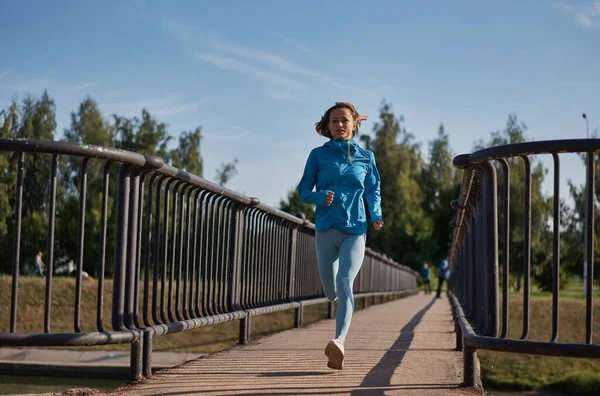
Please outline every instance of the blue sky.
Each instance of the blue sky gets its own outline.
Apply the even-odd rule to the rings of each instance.
[[[350,101],[368,118],[361,132],[371,132],[383,97],[392,103],[395,113],[404,115],[406,128],[423,144],[424,154],[440,123],[444,123],[455,154],[469,152],[478,138],[487,140],[491,131],[503,128],[508,114],[514,112],[529,128],[528,137],[535,140],[586,137],[582,112],[587,112],[592,132],[600,123],[600,1],[549,1],[541,0],[501,1],[309,1],[135,1],[119,2],[63,1],[57,2],[0,0],[0,51],[0,108],[6,107],[12,97],[22,98],[28,92],[40,95],[45,88],[56,101],[59,138],[81,100],[88,95],[97,100],[104,114],[139,115],[143,106],[168,125],[171,135],[203,126],[202,154],[205,161],[205,178],[213,180],[218,165],[238,157],[238,173],[227,186],[274,206],[299,181],[308,152],[325,141],[314,132],[314,124],[334,101]],[[584,167],[574,156],[564,156],[562,174],[582,184]],[[545,187],[550,191],[550,171]]]

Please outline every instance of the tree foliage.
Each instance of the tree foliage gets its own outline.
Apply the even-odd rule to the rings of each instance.
[[[202,177],[203,163],[201,152],[201,127],[180,133],[177,146],[169,147],[172,138],[165,123],[158,121],[147,109],[141,109],[140,117],[126,117],[116,114],[105,119],[95,99],[86,96],[71,115],[71,123],[63,132],[62,141],[123,149],[146,155],[160,156],[165,162]],[[53,154],[27,153],[24,157],[23,176],[23,207],[20,257],[22,273],[26,273],[31,270],[37,250],[47,251],[50,192],[50,178]],[[57,156],[58,168],[54,251],[56,260],[67,259],[75,260],[79,241],[79,212],[83,159],[75,156]],[[21,102],[13,101],[6,109],[0,110],[0,137],[51,140],[56,140],[56,105],[45,91],[40,98],[29,94]],[[106,162],[91,158],[86,163],[86,175],[85,248],[83,252],[83,269],[93,275],[97,273],[102,226],[102,194],[103,178]],[[13,240],[15,227],[16,187],[19,153],[0,151],[0,256],[6,258],[0,262],[0,272],[11,272]],[[118,163],[107,168],[110,181],[107,220],[107,269],[110,276],[113,258],[116,211],[115,201]],[[226,183],[236,172],[237,159],[224,170],[223,179]]]

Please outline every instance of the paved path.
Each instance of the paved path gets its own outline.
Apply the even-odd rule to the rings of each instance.
[[[300,329],[289,330],[260,340],[248,346],[238,346],[226,351],[188,362],[178,367],[161,371],[151,378],[139,383],[118,388],[113,395],[189,395],[194,394],[243,395],[261,395],[268,394],[291,395],[301,394],[322,395],[346,394],[357,395],[472,395],[481,393],[469,388],[462,388],[462,355],[454,350],[455,338],[450,305],[447,298],[437,299],[420,294],[358,311],[355,315],[346,344],[345,368],[341,371],[327,369],[324,348],[334,332],[334,320],[328,320]]]
[[[33,375],[56,375],[56,373],[67,373],[71,376],[78,376],[112,378],[121,378],[125,380],[129,377],[130,351],[96,351],[53,349],[38,349],[0,348],[0,373],[6,374]],[[174,366],[178,366],[186,362],[207,355],[202,353],[154,352],[152,356],[154,369],[170,368]]]

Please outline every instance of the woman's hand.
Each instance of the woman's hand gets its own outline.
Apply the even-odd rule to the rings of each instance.
[[[326,201],[326,206],[330,206],[333,201],[334,197],[334,193],[333,191],[329,191],[326,195],[325,199]]]
[[[382,228],[384,224],[383,220],[379,220],[375,222],[374,225],[375,230],[378,230]]]

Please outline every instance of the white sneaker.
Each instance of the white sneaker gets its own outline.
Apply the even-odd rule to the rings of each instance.
[[[330,368],[340,370],[343,368],[344,350],[344,344],[342,340],[336,339],[332,339],[327,345],[325,349],[325,354],[329,359],[327,366]]]

